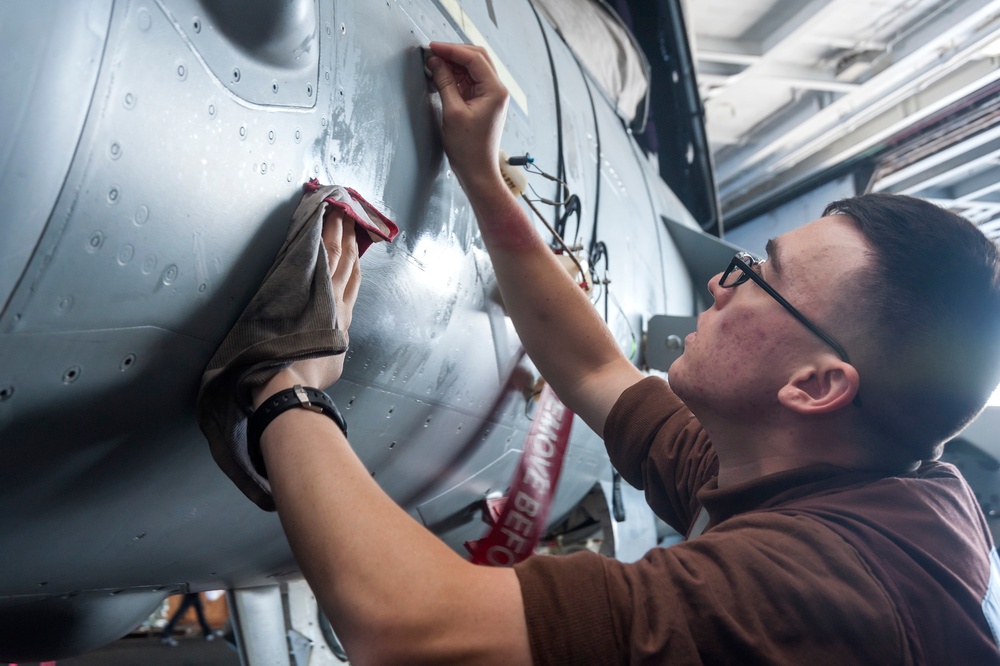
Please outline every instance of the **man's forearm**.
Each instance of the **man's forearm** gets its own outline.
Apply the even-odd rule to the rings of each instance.
[[[320,603],[343,640],[353,663],[420,663],[427,660],[460,663],[525,663],[530,661],[519,585],[512,570],[477,567],[463,560],[398,507],[373,480],[336,425],[326,416],[295,408],[277,417],[265,430],[261,444],[277,508],[292,549]]]
[[[474,182],[463,182],[478,219],[484,242],[491,257],[505,306],[528,354],[563,401],[601,435],[604,418],[623,389],[641,379],[642,375],[623,355],[607,327],[581,289],[571,278],[535,230],[526,214],[497,175],[484,175]]]

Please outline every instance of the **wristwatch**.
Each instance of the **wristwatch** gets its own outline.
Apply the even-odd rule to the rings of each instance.
[[[346,436],[347,432],[347,425],[339,410],[326,393],[316,388],[306,387],[297,384],[293,388],[280,391],[269,398],[256,409],[247,421],[247,442],[249,459],[253,467],[262,477],[268,478],[260,446],[260,437],[268,425],[279,415],[292,408],[302,408],[326,415],[332,419]]]

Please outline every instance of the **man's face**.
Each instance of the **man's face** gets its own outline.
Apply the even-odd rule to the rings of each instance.
[[[674,390],[696,412],[702,407],[730,412],[755,414],[777,403],[777,392],[788,380],[794,371],[815,354],[837,354],[752,280],[728,289],[719,286],[720,272],[708,284],[716,302],[699,316],[697,332],[687,336],[684,354],[670,367],[669,380]],[[868,251],[864,238],[848,217],[837,215],[823,218],[769,241],[767,261],[757,268],[763,279],[803,314],[836,339],[850,328],[841,318],[851,315],[835,311],[835,303],[841,302],[847,278],[868,263]]]

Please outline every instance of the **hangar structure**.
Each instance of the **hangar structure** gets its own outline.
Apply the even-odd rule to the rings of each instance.
[[[1000,239],[1000,2],[989,0],[760,0],[691,0],[687,3],[698,77],[724,217],[729,229],[813,188],[848,173],[856,176],[859,189],[909,194],[936,202],[968,217],[993,237]]]

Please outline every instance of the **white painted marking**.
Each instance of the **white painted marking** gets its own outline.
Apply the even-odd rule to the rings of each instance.
[[[526,95],[498,55],[489,44],[484,36],[464,11],[457,0],[441,0],[442,5],[474,45],[483,47],[488,53],[504,86],[508,89],[511,98],[528,116],[528,105]]]

